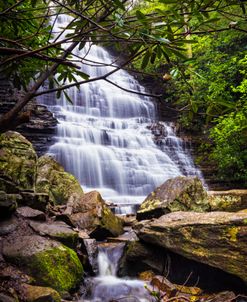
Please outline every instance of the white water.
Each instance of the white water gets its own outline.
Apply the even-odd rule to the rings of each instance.
[[[60,100],[55,100],[55,95],[50,95],[40,98],[40,102],[49,106],[50,110],[54,113],[59,122],[57,129],[56,141],[49,151],[68,171],[77,177],[85,191],[95,189],[99,191],[105,199],[121,205],[122,212],[132,212],[132,204],[139,204],[156,187],[168,179],[180,175],[200,175],[188,153],[185,149],[183,142],[175,134],[171,124],[164,124],[166,135],[162,142],[162,147],[157,146],[153,140],[153,133],[146,127],[156,120],[157,115],[155,106],[150,98],[124,91],[100,79],[100,81],[82,85],[80,91],[76,88],[70,88],[67,92],[73,101],[73,105],[69,104],[63,96]],[[83,63],[87,63],[84,59],[96,62],[93,66],[82,64],[81,70],[90,75],[90,78],[103,75],[113,70],[112,66],[108,65],[115,61],[106,50],[99,46],[88,44],[81,50],[77,49],[73,52],[79,56],[83,57]],[[123,70],[119,70],[108,78],[122,87],[139,92],[145,92],[144,88],[129,74]],[[70,17],[64,16],[59,19],[55,29],[68,24]]]
[[[90,290],[91,294],[89,294],[86,301],[99,302],[119,301],[128,302],[151,302],[153,301],[147,290],[145,288],[145,283],[139,280],[123,279],[116,277],[118,263],[123,251],[123,245],[121,244],[116,246],[111,246],[107,247],[99,248],[98,262],[99,270],[99,276],[92,279],[91,287]]]

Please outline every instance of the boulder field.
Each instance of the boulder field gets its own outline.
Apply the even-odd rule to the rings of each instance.
[[[141,205],[137,215],[139,222],[135,224],[135,230],[141,241],[150,244],[164,248],[190,259],[215,267],[241,278],[247,285],[247,277],[246,273],[247,259],[247,190],[236,190],[217,192],[211,192],[207,193],[198,177],[177,177],[167,181],[148,196]]]
[[[129,228],[133,227],[135,233],[131,238],[124,236],[117,237],[123,233],[123,219],[113,214],[97,190],[85,194],[76,178],[65,171],[62,166],[49,156],[38,157],[31,143],[17,132],[10,131],[0,135],[0,301],[18,302],[65,301],[73,301],[73,295],[82,284],[84,272],[97,273],[96,259],[98,251],[96,240],[105,240],[109,237],[109,241],[124,242],[125,246],[119,269],[119,275],[149,276],[164,274],[164,265],[168,265],[171,257],[167,252],[171,253],[176,263],[182,257],[232,275],[236,276],[237,283],[242,280],[243,284],[247,284],[246,270],[247,264],[247,190],[238,190],[219,192],[207,192],[198,177],[178,177],[169,180],[149,194],[140,207],[136,221],[134,217],[126,217],[125,224]],[[161,292],[165,291],[164,296],[172,298],[174,291],[182,292],[181,287],[172,285],[163,277],[157,276],[151,279]],[[222,302],[235,297],[233,293],[219,294],[209,301]],[[146,269],[152,273],[143,274]],[[181,281],[183,291],[186,286]],[[179,270],[179,264],[174,270]],[[169,291],[165,289],[168,283]],[[202,301],[197,297],[195,301]]]
[[[94,191],[84,194],[80,184],[74,176],[64,171],[63,167],[50,156],[38,157],[32,145],[27,139],[17,132],[9,131],[0,135],[0,267],[1,271],[0,280],[0,301],[8,301],[12,302],[23,301],[31,302],[44,301],[61,301],[62,296],[70,300],[70,294],[74,292],[83,281],[84,266],[92,271],[96,268],[90,268],[90,256],[85,248],[90,240],[98,239],[102,240],[107,236],[117,236],[123,233],[122,220],[114,215],[108,207],[98,192]]]

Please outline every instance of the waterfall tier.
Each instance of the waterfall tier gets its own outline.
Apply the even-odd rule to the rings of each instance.
[[[175,134],[171,124],[162,123],[165,133],[162,138],[162,143],[160,147],[153,141],[153,134],[150,127],[157,117],[155,105],[149,97],[128,92],[121,89],[103,80],[82,84],[80,90],[71,87],[67,92],[74,104],[69,104],[63,95],[58,101],[54,95],[40,96],[40,102],[48,106],[55,115],[59,122],[55,139],[56,143],[48,150],[67,170],[78,178],[85,191],[95,189],[99,191],[106,200],[124,205],[123,212],[131,211],[129,204],[139,203],[156,187],[168,179],[180,175],[195,175],[199,173],[184,146],[183,142]],[[88,60],[81,65],[81,70],[92,78],[104,75],[115,69],[112,65],[115,59],[102,47],[88,44],[82,50],[76,49],[73,53]],[[107,78],[119,86],[131,90],[145,93],[145,89],[136,80],[133,76],[123,70],[119,70]],[[64,16],[59,18],[60,26],[66,26],[69,17]],[[89,62],[94,62],[89,66]]]

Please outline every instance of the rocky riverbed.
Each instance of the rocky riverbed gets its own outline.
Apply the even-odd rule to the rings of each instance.
[[[178,177],[169,180],[149,195],[142,204],[137,214],[137,219],[133,216],[115,216],[97,191],[85,193],[74,176],[68,173],[52,158],[48,156],[38,157],[31,143],[19,133],[10,131],[0,135],[0,301],[7,302],[25,301],[29,302],[56,301],[83,301],[88,297],[86,281],[89,276],[94,285],[106,279],[99,279],[99,250],[102,257],[102,242],[108,242],[103,253],[113,246],[122,245],[121,254],[118,254],[119,264],[114,263],[115,271],[114,284],[118,287],[124,283],[123,289],[138,283],[138,289],[131,291],[137,302],[145,296],[146,301],[213,301],[217,302],[234,301],[246,301],[240,295],[244,296],[247,291],[246,269],[247,265],[247,194],[246,190],[207,193],[198,179],[191,177]],[[115,301],[119,298],[108,295],[97,300],[102,302]],[[121,301],[133,301],[121,292]],[[125,281],[127,276],[136,279],[134,283]]]

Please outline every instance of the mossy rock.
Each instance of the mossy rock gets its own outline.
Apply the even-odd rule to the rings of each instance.
[[[207,199],[210,206],[210,210],[213,211],[222,211],[235,212],[246,209],[247,207],[247,190],[238,190],[234,189],[236,190],[220,191],[210,191],[209,190]]]
[[[3,247],[3,255],[7,260],[21,268],[26,273],[35,279],[35,285],[51,287],[61,293],[69,291],[77,286],[82,281],[83,269],[82,265],[75,251],[53,240],[49,240],[43,237],[35,235],[30,236],[20,236],[13,242],[5,243]]]
[[[6,191],[7,193],[12,193],[13,186],[17,186],[21,190],[33,190],[34,188],[36,173],[36,166],[37,156],[35,151],[31,143],[23,136],[17,132],[9,131],[0,135],[0,177],[0,190]],[[8,190],[12,188],[10,192]],[[11,186],[8,184],[12,184]]]
[[[115,216],[112,212],[107,206],[105,202],[102,198],[99,192],[95,191],[87,193],[78,201],[74,201],[72,205],[72,213],[70,216],[71,221],[78,227],[81,229],[87,229],[89,232],[91,237],[101,240],[107,237],[114,236],[120,236],[123,232],[123,221],[119,217]]]
[[[76,199],[80,199],[81,196],[83,196],[83,191],[79,183],[75,177],[69,173],[64,171],[63,167],[50,156],[45,155],[39,158],[37,162],[37,173],[36,188],[36,192],[45,193],[49,194],[50,200],[52,202],[59,205],[67,203],[72,195]]]
[[[43,223],[32,221],[29,224],[35,232],[36,232],[41,235],[46,235],[53,239],[54,239],[61,242],[65,245],[72,248],[75,248],[77,243],[78,237],[78,233],[76,232],[69,226],[65,223],[61,221],[56,221],[52,223]]]
[[[0,191],[0,218],[5,218],[12,214],[16,209],[20,200],[22,199],[20,194],[6,194],[6,192],[2,191]]]
[[[181,212],[170,213],[152,221],[139,222],[135,227],[139,238],[145,242],[159,246],[168,249],[185,257],[221,269],[226,272],[230,273],[240,278],[247,283],[246,267],[247,265],[247,223],[247,213],[243,212],[232,213],[230,212],[215,212],[203,213]]]
[[[189,177],[179,176],[172,179],[167,180],[164,184],[157,188],[151,193],[150,193],[141,205],[137,213],[137,219],[140,220],[146,219],[157,218],[163,215],[171,212],[180,211],[190,211],[203,212],[211,209],[207,201],[207,193],[203,186],[201,180],[197,177]]]

